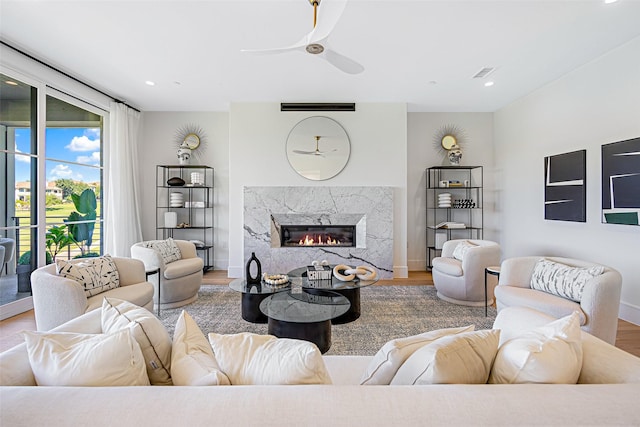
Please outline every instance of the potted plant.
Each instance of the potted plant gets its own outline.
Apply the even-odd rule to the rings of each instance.
[[[69,234],[73,240],[81,250],[81,254],[74,258],[97,257],[100,253],[90,252],[97,214],[96,210],[97,206],[96,196],[93,190],[89,189],[85,189],[80,195],[74,194],[70,194],[75,207],[77,211],[72,212],[66,220],[64,220],[68,228]]]
[[[67,233],[66,225],[55,225],[50,227],[46,234],[45,244],[46,248],[45,258],[46,264],[50,264],[55,261],[56,257],[61,250],[75,242],[73,238]],[[31,260],[31,250],[23,253],[19,258],[17,263],[16,272],[18,279],[18,292],[31,292],[30,281],[30,276],[32,271]]]

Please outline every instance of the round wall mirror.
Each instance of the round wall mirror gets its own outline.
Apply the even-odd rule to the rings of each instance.
[[[298,174],[310,180],[327,180],[339,174],[347,164],[350,154],[350,143],[347,133],[339,123],[329,117],[314,116],[305,119],[296,124],[288,135],[286,146],[286,152],[289,163]]]

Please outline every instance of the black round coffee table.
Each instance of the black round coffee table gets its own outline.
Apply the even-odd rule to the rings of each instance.
[[[268,334],[281,338],[290,338],[306,340],[315,343],[323,354],[331,347],[331,320],[344,314],[349,310],[350,304],[346,297],[334,292],[319,290],[313,293],[307,293],[306,289],[297,288],[284,292],[280,292],[266,297],[260,304],[260,310],[268,319]]]
[[[266,298],[276,293],[290,290],[290,284],[286,286],[272,286],[262,282],[258,284],[247,284],[247,280],[239,278],[230,282],[229,287],[233,290],[241,293],[241,313],[243,319],[252,323],[267,323],[267,318],[260,310],[260,303]]]
[[[351,281],[341,281],[332,275],[332,278],[327,280],[309,280],[307,276],[307,267],[302,267],[290,271],[288,275],[293,285],[300,286],[309,293],[313,293],[319,291],[330,291],[338,293],[342,295],[348,299],[350,303],[350,309],[344,314],[331,320],[333,324],[342,324],[351,322],[359,318],[361,314],[360,289],[375,284],[378,280],[377,278],[373,280],[361,280],[357,278]]]

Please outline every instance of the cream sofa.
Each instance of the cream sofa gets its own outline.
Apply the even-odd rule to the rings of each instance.
[[[615,343],[618,321],[618,316],[622,283],[622,278],[619,272],[612,268],[589,262],[575,259],[556,257],[527,256],[507,259],[502,262],[498,286],[494,289],[498,312],[507,307],[521,306],[531,308],[557,318],[568,315],[575,311],[580,313],[581,326],[583,330],[611,344]],[[580,302],[578,302],[542,291],[531,289],[531,281],[536,265],[541,258],[572,267],[588,268],[593,267],[604,267],[604,273],[586,281]]]
[[[112,257],[118,270],[119,280],[119,287],[93,296],[87,297],[81,284],[71,279],[56,275],[56,264],[50,264],[35,270],[31,275],[31,282],[36,323],[38,331],[46,331],[56,327],[91,310],[101,307],[104,297],[112,297],[128,301],[152,311],[153,307],[153,297],[154,289],[152,284],[147,282],[143,262],[127,258]],[[71,263],[79,263],[84,259],[70,260]]]
[[[358,386],[362,375],[373,356],[322,356],[334,385],[244,386],[182,387],[168,386],[85,388],[79,387],[36,387],[24,343],[0,355],[0,424],[13,426],[89,424],[93,426],[189,425],[260,426],[344,426],[363,425],[374,426],[531,425],[640,425],[638,398],[640,394],[640,360],[582,331],[582,342],[584,357],[578,385],[490,385]],[[498,315],[494,327],[501,329],[501,342],[521,332],[549,322],[553,318],[529,309],[513,308],[504,310]],[[71,321],[55,330],[76,332],[101,333],[100,313],[97,309]]]
[[[131,248],[131,258],[142,260],[147,270],[159,269],[159,283],[154,280],[154,286],[160,286],[160,292],[155,292],[154,303],[164,309],[180,307],[191,303],[197,299],[203,276],[203,260],[198,257],[195,245],[191,242],[183,240],[173,240],[181,252],[181,259],[166,264],[158,251],[144,246],[145,242],[136,243]],[[158,294],[160,299],[158,302]]]

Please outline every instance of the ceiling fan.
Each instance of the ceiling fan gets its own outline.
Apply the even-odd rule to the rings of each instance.
[[[315,136],[316,142],[316,148],[314,151],[292,150],[294,153],[306,155],[313,155],[320,156],[324,157],[324,154],[337,151],[337,149],[333,149],[329,151],[320,151],[319,148],[319,142],[321,138],[321,136]]]
[[[327,61],[334,66],[344,72],[350,74],[358,74],[364,71],[364,67],[357,62],[337,52],[330,47],[327,40],[343,12],[346,5],[346,0],[308,0],[314,9],[314,26],[313,30],[298,42],[288,47],[267,49],[242,49],[243,52],[262,54],[276,54],[291,51],[303,51],[321,58]],[[323,5],[318,11],[321,1]]]

